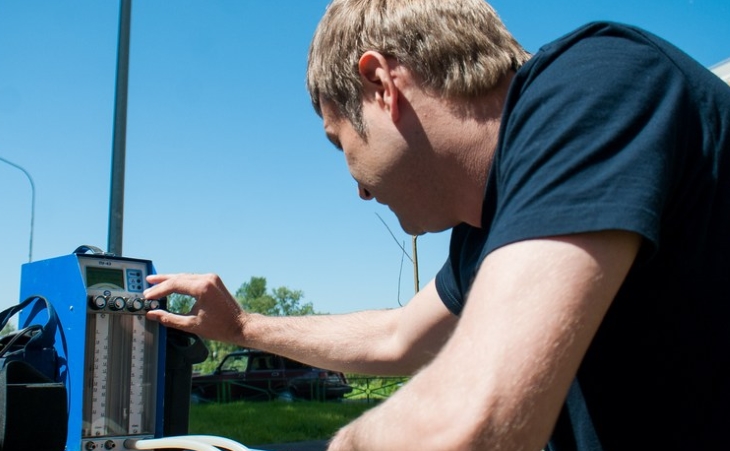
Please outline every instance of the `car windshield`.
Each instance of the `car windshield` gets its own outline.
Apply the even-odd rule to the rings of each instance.
[[[250,364],[249,371],[264,371],[277,369],[278,365],[276,358],[276,356],[264,354],[265,355],[260,355],[252,356],[250,360]]]
[[[223,361],[220,367],[221,371],[224,372],[228,371],[235,372],[242,372],[246,370],[248,364],[249,356],[247,355],[230,355]]]

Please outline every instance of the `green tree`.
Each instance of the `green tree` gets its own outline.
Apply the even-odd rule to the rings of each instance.
[[[242,284],[235,294],[236,299],[247,312],[258,313],[270,316],[301,316],[305,315],[316,314],[311,302],[301,302],[305,294],[300,290],[292,290],[284,286],[272,289],[270,293],[267,290],[267,282],[265,277],[252,277],[249,281]]]
[[[271,295],[267,293],[267,282],[265,277],[251,277],[249,282],[244,282],[236,292],[235,296],[238,301],[245,310],[252,313],[269,314],[276,309],[276,301]]]
[[[286,287],[280,287],[272,290],[272,293],[276,301],[276,306],[273,314],[281,316],[301,316],[310,315],[315,313],[312,303],[302,303],[301,299],[304,293],[300,290],[291,290]]]
[[[194,298],[190,296],[174,293],[168,297],[167,310],[174,313],[185,314],[189,312],[195,302]]]

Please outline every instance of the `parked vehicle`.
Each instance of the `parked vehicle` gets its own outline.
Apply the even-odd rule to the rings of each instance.
[[[192,376],[192,402],[214,401],[223,402],[242,400],[302,399],[319,400],[339,399],[352,391],[352,387],[348,385],[345,377],[342,373],[316,368],[273,354],[253,349],[246,349],[228,354],[212,374]]]

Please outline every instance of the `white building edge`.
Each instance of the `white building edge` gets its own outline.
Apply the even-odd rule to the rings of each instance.
[[[730,85],[730,58],[713,66],[709,68],[713,72],[729,85]]]

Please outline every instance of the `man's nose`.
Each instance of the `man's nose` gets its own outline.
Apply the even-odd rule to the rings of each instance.
[[[373,198],[372,194],[369,191],[358,184],[358,190],[360,198],[364,200],[372,200]]]

